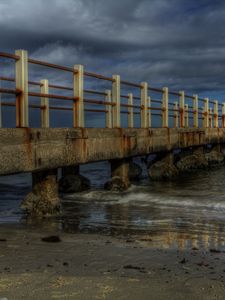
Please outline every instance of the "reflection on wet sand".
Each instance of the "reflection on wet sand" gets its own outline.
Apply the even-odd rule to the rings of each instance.
[[[167,231],[159,233],[159,232],[150,235],[154,242],[154,246],[159,247],[165,249],[176,248],[179,250],[184,250],[189,249],[207,251],[212,249],[219,250],[223,250],[225,243],[224,239],[220,236],[225,233],[221,231],[221,226],[218,224],[214,224],[210,230],[208,230],[208,223],[206,227],[201,229],[203,230],[196,233],[186,233],[175,231],[174,232],[175,228],[168,228]]]

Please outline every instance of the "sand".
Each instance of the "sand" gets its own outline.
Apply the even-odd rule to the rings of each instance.
[[[16,299],[114,299],[127,299],[131,300],[144,299],[167,299],[172,300],[193,299],[225,299],[225,252],[202,251],[197,248],[183,251],[179,251],[175,249],[158,249],[152,246],[152,240],[121,237],[111,237],[98,234],[76,234],[62,233],[53,228],[49,230],[30,228],[18,228],[14,225],[8,226],[0,225],[0,298],[11,300]],[[41,239],[53,235],[59,237],[60,241],[47,242]]]

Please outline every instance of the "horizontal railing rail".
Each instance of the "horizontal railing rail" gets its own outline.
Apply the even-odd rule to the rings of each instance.
[[[158,88],[150,86],[147,82],[136,83],[122,80],[119,75],[114,75],[110,77],[86,71],[82,65],[76,65],[69,67],[29,58],[26,50],[16,50],[14,54],[0,52],[0,57],[4,59],[9,59],[13,61],[15,65],[15,77],[7,77],[2,75],[0,66],[0,82],[14,83],[14,87],[6,87],[0,86],[0,96],[5,94],[15,98],[14,102],[5,99],[0,101],[0,126],[2,126],[2,107],[15,107],[16,111],[16,127],[29,127],[29,108],[41,110],[41,127],[50,127],[49,115],[51,110],[71,111],[73,118],[73,127],[77,127],[81,128],[86,127],[85,112],[101,114],[105,114],[105,127],[110,128],[119,128],[123,126],[133,128],[136,119],[133,117],[137,117],[141,128],[146,128],[153,127],[153,122],[157,123],[159,127],[178,127],[183,128],[192,127],[196,128],[201,127],[225,127],[225,103],[218,103],[218,100],[209,100],[209,98],[202,98],[197,95],[189,95],[182,91],[171,91],[168,87]],[[44,78],[38,82],[34,80],[28,80],[28,74],[30,65],[36,65],[43,67],[65,72],[70,73],[72,77],[72,86],[54,84],[50,84],[48,78]],[[102,83],[96,91],[93,87],[84,88],[87,79],[96,79],[111,85],[108,89],[101,90]],[[71,103],[71,106],[49,103],[55,100]],[[31,103],[31,99],[40,99],[38,104]],[[59,90],[60,94],[56,92],[49,92],[50,89]],[[121,115],[127,115],[126,124]],[[40,90],[37,91],[30,90],[32,86]],[[64,91],[70,93],[70,95],[63,95]],[[198,105],[202,102],[202,106]]]

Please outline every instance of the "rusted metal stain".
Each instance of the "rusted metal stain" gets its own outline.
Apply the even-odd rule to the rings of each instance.
[[[137,138],[136,134],[133,133],[133,131],[129,131],[127,132],[122,129],[119,129],[120,133],[120,140],[121,148],[120,150],[122,157],[125,156],[131,156],[133,152],[134,152],[137,147]]]

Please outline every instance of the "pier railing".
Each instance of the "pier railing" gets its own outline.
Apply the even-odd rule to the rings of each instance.
[[[182,91],[177,92],[171,91],[168,87],[158,88],[154,88],[146,82],[136,83],[121,80],[120,75],[115,75],[108,77],[90,72],[87,72],[82,65],[75,65],[72,67],[67,67],[54,64],[29,58],[26,50],[16,50],[14,54],[4,53],[0,52],[0,58],[12,60],[15,65],[15,77],[2,76],[0,67],[0,82],[14,83],[14,88],[4,87],[0,86],[0,95],[15,95],[15,101],[4,101],[3,96],[0,105],[0,127],[2,127],[2,107],[15,107],[16,116],[16,127],[29,127],[29,108],[40,110],[41,126],[47,128],[51,126],[49,116],[51,110],[72,111],[73,127],[78,128],[86,127],[85,113],[105,114],[105,128],[135,127],[134,118],[139,118],[138,127],[143,128],[153,127],[153,117],[158,127],[165,127],[186,128],[190,127],[197,128],[201,127],[208,128],[225,127],[225,103],[219,103],[218,100],[209,100],[209,98],[201,98],[197,95],[189,95]],[[38,82],[29,80],[28,74],[30,65],[37,65],[44,68],[55,69],[61,72],[65,72],[71,74],[71,86],[59,85],[50,83],[49,79],[45,77]],[[86,79],[97,79],[100,83],[93,86],[96,88],[86,89],[84,86]],[[104,80],[109,86],[109,88],[102,90],[102,83]],[[31,103],[30,98],[39,98],[38,104]],[[62,105],[54,104],[54,100],[59,100],[64,101]],[[35,92],[29,88],[34,85],[39,90]],[[58,90],[58,93],[49,93],[50,89]],[[123,115],[126,115],[126,123],[124,126],[124,120]],[[65,95],[64,92],[69,92],[71,95]]]

